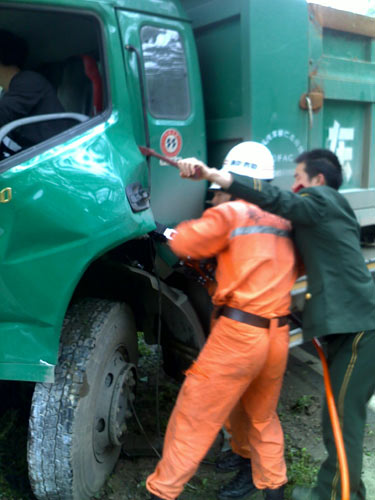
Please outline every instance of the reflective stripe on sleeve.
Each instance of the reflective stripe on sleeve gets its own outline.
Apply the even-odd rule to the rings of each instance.
[[[231,234],[231,238],[242,235],[257,234],[271,234],[282,237],[291,237],[291,232],[287,230],[283,230],[276,228],[272,226],[248,226],[246,227],[240,227],[235,229]]]

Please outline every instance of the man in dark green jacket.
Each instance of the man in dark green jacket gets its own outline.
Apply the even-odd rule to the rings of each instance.
[[[333,389],[344,438],[348,461],[350,477],[351,500],[363,500],[367,497],[361,476],[364,434],[367,404],[375,389],[375,285],[362,257],[360,245],[360,229],[354,213],[346,200],[338,191],[342,181],[341,166],[336,156],[328,150],[313,150],[299,156],[296,161],[295,181],[292,192],[282,190],[266,182],[210,168],[195,159],[181,160],[179,164],[182,177],[198,177],[216,183],[234,196],[258,205],[263,209],[292,221],[296,245],[304,263],[308,280],[308,287],[303,314],[303,331],[305,340],[325,336],[327,347],[327,357]],[[295,500],[341,500],[340,475],[335,446],[326,404],[323,411],[323,435],[328,455],[319,472],[317,486],[312,489],[296,487],[291,498]]]

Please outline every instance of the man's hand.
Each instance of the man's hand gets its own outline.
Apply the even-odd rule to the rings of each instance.
[[[180,171],[180,176],[183,178],[189,178],[193,180],[209,180],[209,173],[211,169],[205,164],[201,161],[193,157],[191,158],[183,159],[178,161],[178,167]]]
[[[228,188],[231,184],[233,180],[232,176],[229,172],[225,172],[217,169],[208,167],[205,163],[195,158],[186,158],[188,159],[178,160],[178,167],[180,171],[180,176],[183,178],[188,178],[194,180],[207,180],[210,182],[214,182],[221,186],[224,189]]]

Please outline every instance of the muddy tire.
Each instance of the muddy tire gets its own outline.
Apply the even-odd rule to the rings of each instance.
[[[40,500],[88,500],[99,491],[117,461],[126,432],[126,419],[131,416],[130,401],[134,399],[135,367],[138,355],[136,330],[130,309],[123,304],[96,299],[87,299],[71,307],[64,321],[58,364],[56,368],[54,384],[36,383],[29,422],[28,454],[29,476],[34,495]]]

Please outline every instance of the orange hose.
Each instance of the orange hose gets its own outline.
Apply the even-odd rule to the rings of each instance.
[[[341,476],[341,491],[342,493],[341,500],[350,500],[350,492],[349,473],[347,460],[343,438],[338,415],[332,390],[331,382],[327,362],[322,348],[318,339],[314,338],[313,341],[319,355],[323,368],[324,382],[328,408],[335,442],[338,458]]]

